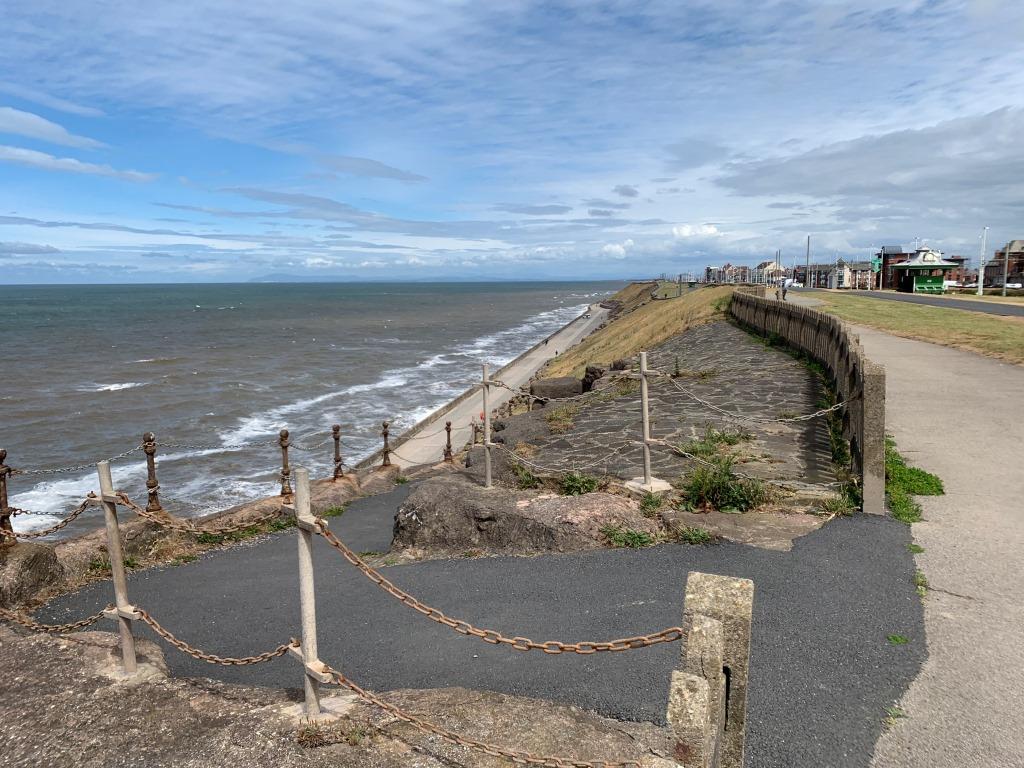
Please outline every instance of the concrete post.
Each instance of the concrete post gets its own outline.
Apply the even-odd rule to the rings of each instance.
[[[863,366],[863,386],[859,414],[862,420],[860,427],[861,439],[862,506],[863,512],[873,514],[885,514],[885,422],[886,380],[884,367],[878,364],[865,359]]]
[[[109,462],[103,461],[97,464],[97,469],[107,536],[107,548],[111,569],[115,600],[115,611],[120,633],[122,660],[122,668],[125,675],[133,675],[137,670],[136,653],[131,621],[134,614],[134,607],[128,602],[126,579],[122,546],[119,531],[116,502]]]
[[[702,674],[709,683],[708,699],[711,706],[711,717],[715,716],[718,659],[707,655],[715,630],[706,620],[710,619],[721,625],[722,649],[720,667],[724,692],[720,718],[722,734],[718,765],[724,768],[743,768],[745,722],[754,586],[749,580],[695,572],[690,572],[687,581],[683,626],[694,639],[709,638],[695,645],[692,654],[688,645],[685,658],[686,671],[692,674]]]
[[[647,360],[647,352],[640,352],[640,361],[641,402],[642,414],[643,451],[644,473],[644,485],[649,487],[652,483],[650,447],[650,435],[648,401]]]
[[[304,713],[307,718],[317,718],[321,714],[319,690],[319,680],[310,673],[309,668],[319,663],[317,641],[315,595],[312,547],[312,529],[315,525],[315,519],[311,513],[309,475],[304,467],[295,467],[296,486],[295,501],[295,512],[297,524],[300,605],[302,632],[302,659],[304,666]]]
[[[485,488],[492,488],[491,428],[491,421],[489,403],[489,389],[490,385],[488,364],[484,363],[482,367],[482,399],[484,424],[483,429],[484,440],[485,478]]]
[[[673,739],[673,759],[686,768],[715,768],[719,766],[723,737],[726,688],[723,662],[724,646],[722,622],[702,615],[693,616],[685,647],[681,652],[682,668],[672,672],[666,717]]]

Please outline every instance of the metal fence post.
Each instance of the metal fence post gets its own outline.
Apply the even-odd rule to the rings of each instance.
[[[282,453],[281,488],[280,495],[286,497],[292,495],[292,489],[290,479],[290,470],[288,452],[290,444],[288,429],[281,429],[279,435],[279,443]]]
[[[295,471],[296,480],[295,511],[297,526],[300,604],[302,636],[301,652],[304,669],[304,690],[305,694],[304,713],[307,718],[317,718],[321,713],[319,688],[320,678],[312,672],[321,666],[318,657],[314,575],[312,553],[312,537],[317,523],[311,512],[309,476],[305,468],[297,467]]]
[[[451,432],[452,426],[451,421],[446,421],[445,427],[446,435],[446,444],[444,449],[443,460],[449,463],[453,463],[453,456],[451,438]]]
[[[117,508],[109,462],[103,461],[97,464],[97,469],[107,536],[107,546],[111,569],[115,600],[115,607],[112,613],[119,626],[121,645],[123,673],[127,675],[134,674],[137,670],[136,652],[131,620],[137,616],[133,606],[128,602],[124,560],[117,516]]]
[[[391,451],[389,441],[389,422],[382,422],[382,431],[381,435],[383,439],[382,458],[382,466],[391,466],[390,453]]]
[[[647,352],[640,352],[641,405],[642,409],[643,451],[644,473],[644,484],[649,487],[652,483],[650,441],[650,430],[648,405]]]
[[[6,449],[0,449],[0,529],[13,534],[13,528],[9,509],[7,483],[8,485],[8,478],[12,473],[12,469],[5,464],[7,453]],[[0,546],[6,543],[15,543],[13,537],[3,536],[0,539]]]
[[[488,363],[482,364],[482,400],[484,425],[483,429],[484,433],[485,483],[485,488],[492,488],[491,428],[491,422],[489,404],[489,392],[490,384]]]
[[[147,468],[147,479],[146,483],[148,498],[146,508],[147,512],[163,512],[159,497],[159,485],[156,473],[156,463],[155,456],[157,448],[154,432],[145,432],[142,441],[143,450],[146,456]]]
[[[343,464],[340,449],[340,425],[336,424],[332,426],[332,436],[334,444],[334,467],[333,480],[336,480],[344,475]]]

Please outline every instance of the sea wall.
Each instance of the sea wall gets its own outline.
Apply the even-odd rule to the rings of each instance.
[[[867,358],[857,336],[840,320],[834,316],[809,308],[758,296],[739,290],[733,295],[730,312],[738,322],[762,335],[779,337],[789,346],[806,354],[824,367],[840,401],[848,403],[840,410],[844,438],[849,440],[854,469],[862,477],[863,512],[885,514],[885,474],[884,463],[885,431],[885,368]]]

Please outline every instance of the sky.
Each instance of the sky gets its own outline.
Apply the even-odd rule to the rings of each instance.
[[[987,253],[1024,231],[1024,4],[1016,0],[759,0],[611,0],[583,2],[294,0],[290,2],[187,0],[166,3],[0,0],[0,283],[215,282],[269,279],[364,280],[614,279],[698,271],[706,264],[757,263],[781,251],[784,263],[803,262],[806,237],[811,236],[812,260],[863,259],[881,245],[911,245],[917,238],[950,254],[979,255],[981,228],[989,226]]]

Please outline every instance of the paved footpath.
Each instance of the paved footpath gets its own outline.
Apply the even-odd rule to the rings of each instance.
[[[914,539],[925,551],[916,557],[931,586],[924,610],[929,656],[921,672],[899,704],[907,716],[878,741],[874,765],[884,768],[892,766],[1018,768],[1024,765],[1024,502],[1021,494],[1024,477],[1024,368],[954,349],[857,328],[868,356],[887,367],[887,427],[910,462],[939,475],[945,483],[946,496],[921,498],[925,520],[912,527]]]
[[[401,467],[435,463],[441,460],[445,443],[444,422],[449,419],[452,423],[452,443],[457,450],[471,440],[471,420],[479,420],[482,409],[481,396],[475,395],[440,412],[433,422],[423,428],[420,435],[412,437],[392,452],[392,462]],[[517,359],[501,372],[500,380],[513,388],[527,385],[531,377],[548,361],[578,343],[607,319],[608,311],[596,304],[590,306],[587,312],[591,317],[579,317],[550,337],[547,344],[541,344]],[[512,395],[507,389],[491,387],[491,408],[497,407],[507,401]]]

